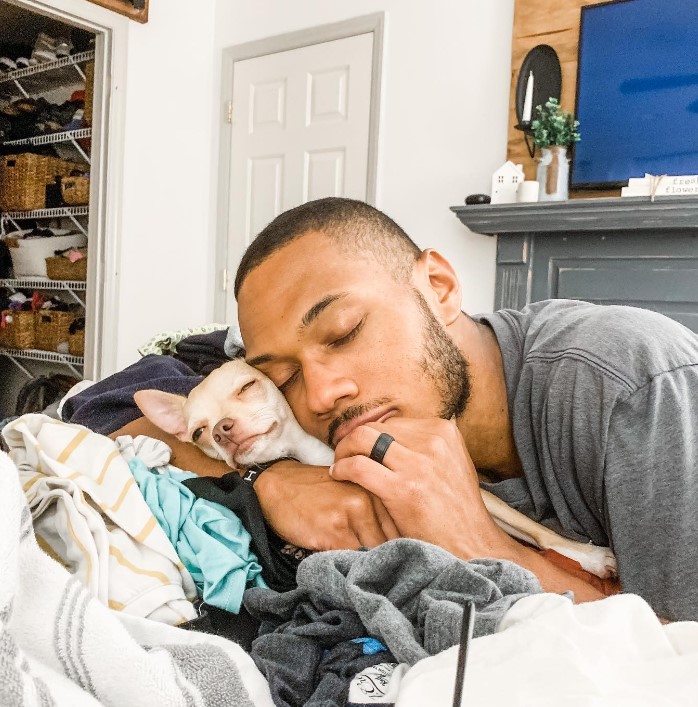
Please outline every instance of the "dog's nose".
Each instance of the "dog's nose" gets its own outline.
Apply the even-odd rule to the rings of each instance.
[[[230,418],[223,418],[213,427],[213,435],[214,441],[218,444],[224,444],[225,441],[229,442],[233,442],[232,436],[234,425],[234,420]]]

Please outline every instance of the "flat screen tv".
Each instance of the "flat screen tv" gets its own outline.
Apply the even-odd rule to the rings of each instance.
[[[641,177],[648,173],[656,175],[698,175],[698,0],[621,0],[583,7],[581,19],[576,111],[582,139],[574,148],[571,181],[572,188],[605,188],[625,185],[630,177]]]

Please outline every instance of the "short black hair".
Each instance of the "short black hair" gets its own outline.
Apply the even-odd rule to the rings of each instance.
[[[333,239],[344,252],[358,252],[371,254],[390,271],[398,281],[409,281],[414,263],[422,252],[401,227],[383,212],[364,202],[346,198],[328,197],[306,203],[282,213],[263,229],[246,250],[242,258],[236,274],[234,292],[236,300],[243,283],[247,276],[273,254],[291,242],[310,232],[321,232]]]

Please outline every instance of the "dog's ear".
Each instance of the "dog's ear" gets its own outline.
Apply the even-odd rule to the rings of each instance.
[[[183,410],[186,398],[182,396],[157,390],[150,389],[134,392],[134,399],[138,407],[149,420],[164,431],[181,439],[187,432],[187,425]]]

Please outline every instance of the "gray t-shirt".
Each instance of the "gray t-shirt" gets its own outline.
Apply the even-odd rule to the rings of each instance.
[[[516,446],[524,469],[524,477],[482,485],[525,514],[571,538],[611,546],[616,555],[623,590],[642,595],[660,616],[674,620],[698,620],[698,336],[665,316],[637,308],[595,305],[567,300],[552,300],[535,303],[520,311],[505,310],[476,318],[492,327],[502,350],[510,414]]]

